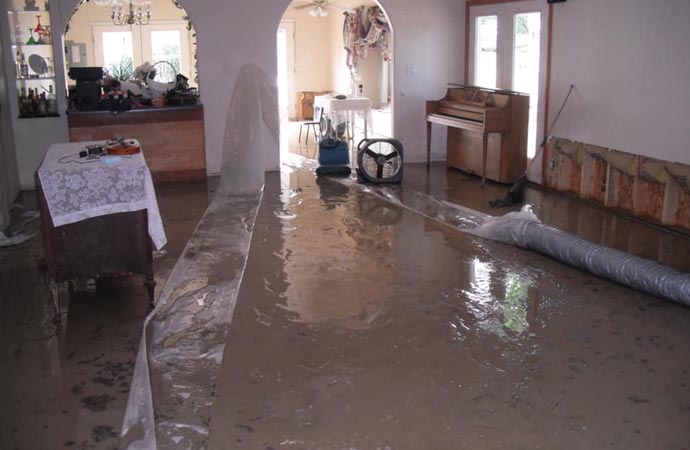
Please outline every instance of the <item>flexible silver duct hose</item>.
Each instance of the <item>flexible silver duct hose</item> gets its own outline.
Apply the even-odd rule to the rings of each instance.
[[[581,269],[657,296],[665,297],[674,301],[690,306],[690,273],[682,273],[653,261],[632,255],[628,253],[593,243],[555,228],[544,225],[538,222],[528,222],[524,228],[524,246],[563,262]]]
[[[690,307],[690,273],[684,273],[650,260],[608,247],[596,244],[566,232],[543,224],[532,211],[530,205],[525,205],[520,212],[512,212],[499,217],[486,217],[483,224],[475,228],[464,230],[466,233],[536,251],[559,261],[608,279],[657,296],[664,297]]]

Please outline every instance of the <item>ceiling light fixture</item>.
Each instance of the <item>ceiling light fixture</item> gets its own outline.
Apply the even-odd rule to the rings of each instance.
[[[128,4],[114,3],[111,18],[112,22],[116,25],[147,25],[150,21],[152,16],[150,3],[135,3],[131,0],[129,0]]]
[[[328,15],[328,9],[323,6],[320,5],[312,7],[310,10],[309,8],[308,14],[313,17],[327,17]]]

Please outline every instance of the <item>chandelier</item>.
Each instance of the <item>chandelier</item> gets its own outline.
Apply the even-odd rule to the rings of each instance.
[[[111,17],[112,22],[116,25],[146,25],[149,23],[152,16],[150,3],[139,3],[135,4],[132,0],[129,0],[127,4],[112,2],[113,7]]]

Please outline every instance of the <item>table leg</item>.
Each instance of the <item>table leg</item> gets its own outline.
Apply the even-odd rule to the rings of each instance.
[[[365,140],[368,139],[368,119],[369,111],[365,111],[364,114],[364,138]]]
[[[482,187],[485,185],[486,171],[487,156],[488,146],[488,134],[483,134],[482,141],[482,169],[481,173],[482,179]]]
[[[431,143],[431,138],[432,126],[431,122],[427,121],[426,124],[426,130],[427,146],[427,150],[426,154],[427,158],[427,167],[431,166],[430,165]]]
[[[147,287],[149,299],[149,305],[150,307],[154,307],[155,290],[156,283],[153,275],[146,275],[145,282],[145,286]]]

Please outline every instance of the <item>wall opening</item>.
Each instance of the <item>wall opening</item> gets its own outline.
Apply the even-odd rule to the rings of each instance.
[[[189,86],[198,88],[196,34],[190,18],[178,0],[153,0],[146,2],[134,2],[134,13],[140,13],[146,24],[122,24],[116,23],[129,13],[129,8],[110,0],[80,0],[67,23],[64,37],[65,51],[65,67],[67,72],[72,67],[103,67],[106,73],[120,81],[131,81],[137,77],[137,68],[148,62],[155,66],[155,80],[164,83],[174,81],[175,75],[179,73],[187,77]]]
[[[318,136],[329,128],[350,143],[352,161],[357,144],[365,137],[393,137],[393,27],[382,5],[374,0],[346,0],[322,1],[295,0],[286,9],[276,33],[279,95],[281,101],[281,161],[290,153],[315,158],[318,152]],[[333,99],[337,94],[348,98],[341,102]],[[318,117],[320,108],[323,117]],[[313,125],[306,125],[311,122],[319,122]]]

